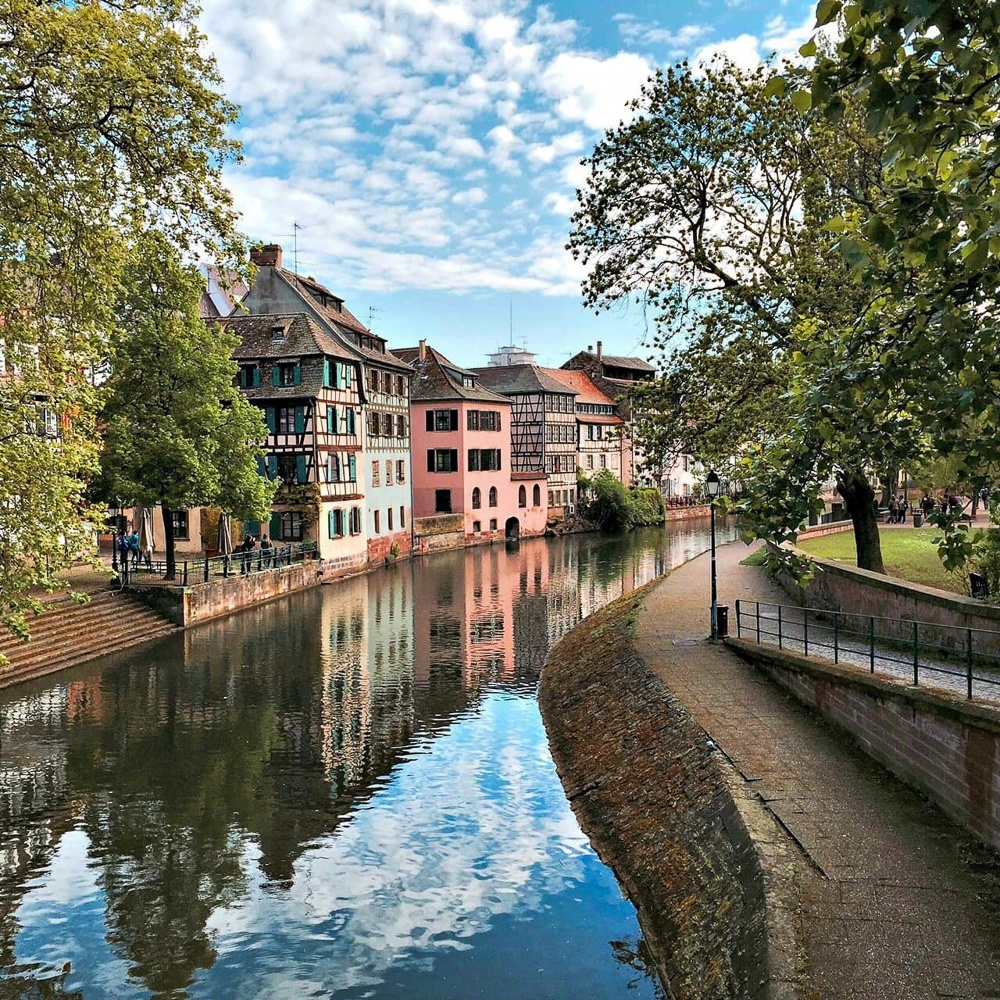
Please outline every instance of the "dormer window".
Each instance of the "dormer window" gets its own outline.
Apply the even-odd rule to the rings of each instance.
[[[273,325],[271,328],[271,341],[282,341],[285,337],[285,329],[284,325]]]
[[[475,386],[474,378],[470,376],[463,376],[463,386],[469,388],[474,388]]]

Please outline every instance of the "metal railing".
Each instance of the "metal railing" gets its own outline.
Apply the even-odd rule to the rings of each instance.
[[[270,571],[317,556],[317,546],[314,540],[275,546],[270,549],[257,548],[250,552],[236,551],[229,556],[202,557],[175,561],[176,579],[172,582],[184,586],[209,582],[213,579]],[[136,563],[130,555],[124,567],[119,566],[120,576],[124,586],[132,586],[166,576],[167,568],[165,560],[144,560],[141,555]]]
[[[761,602],[736,600],[736,631],[739,638],[811,655],[832,659],[834,664],[846,664],[902,678],[916,686],[933,678],[935,686],[966,694],[966,698],[980,697],[996,700],[1000,695],[1000,631],[968,628],[943,624]]]

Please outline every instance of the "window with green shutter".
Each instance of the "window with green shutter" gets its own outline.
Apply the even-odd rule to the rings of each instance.
[[[353,436],[356,432],[356,417],[354,409],[351,408],[346,411],[346,433]]]
[[[269,433],[274,434],[276,430],[276,413],[274,407],[265,407],[265,418]]]
[[[303,484],[308,482],[307,460],[305,455],[296,455],[296,483]]]
[[[305,428],[305,409],[301,406],[296,406],[294,413],[294,428],[296,433],[303,433]]]
[[[326,425],[327,433],[332,435],[338,433],[337,420],[337,412],[335,407],[331,406],[327,406],[326,411]]]
[[[282,366],[277,364],[272,367],[272,382],[275,387],[281,385],[281,374]]]
[[[268,477],[272,480],[276,479],[278,475],[278,459],[276,455],[269,455],[267,459]]]
[[[349,469],[348,481],[353,482],[357,482],[356,463],[356,456],[352,453],[348,459],[348,471]]]

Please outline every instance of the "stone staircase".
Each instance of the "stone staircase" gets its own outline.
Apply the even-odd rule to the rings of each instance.
[[[137,645],[178,630],[177,626],[127,593],[103,590],[91,594],[89,604],[79,605],[64,597],[49,601],[42,615],[28,620],[32,638],[26,643],[6,632],[0,633],[0,651],[10,662],[0,669],[0,688],[49,674],[131,646]]]

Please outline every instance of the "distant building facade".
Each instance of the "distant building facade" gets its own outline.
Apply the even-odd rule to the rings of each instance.
[[[534,365],[507,365],[471,369],[485,387],[511,400],[512,406],[512,462],[515,473],[543,473],[547,481],[546,500],[548,516],[558,518],[574,513],[577,500],[576,472],[577,462],[577,429],[575,407],[575,392],[549,375],[546,370]]]
[[[477,372],[459,367],[422,340],[417,348],[396,349],[393,353],[414,368],[410,400],[413,459],[413,527],[415,547],[423,551],[458,544],[472,544],[497,538],[541,534],[546,527],[546,480],[540,470],[518,470],[512,458],[512,400],[482,387]]]

